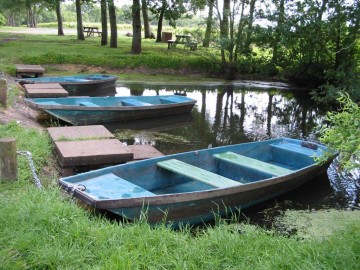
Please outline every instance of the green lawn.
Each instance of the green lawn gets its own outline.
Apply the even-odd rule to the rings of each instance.
[[[218,221],[214,227],[191,230],[187,228],[176,231],[161,225],[151,228],[146,222],[124,223],[113,221],[86,211],[75,203],[75,201],[61,191],[56,184],[58,177],[54,171],[45,168],[53,168],[50,139],[45,133],[30,129],[26,129],[15,123],[0,126],[0,137],[16,137],[18,149],[32,151],[37,171],[44,186],[42,190],[36,188],[27,162],[24,157],[19,157],[19,179],[15,182],[0,181],[0,195],[2,206],[0,213],[0,269],[357,269],[360,262],[360,211],[346,212],[341,211],[321,212],[302,212],[286,215],[287,219],[283,223],[298,234],[289,236],[244,223]]]

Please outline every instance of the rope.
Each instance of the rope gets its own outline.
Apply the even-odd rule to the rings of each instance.
[[[37,175],[36,171],[32,157],[32,154],[28,151],[17,151],[17,154],[22,155],[27,157],[29,164],[30,167],[33,175],[35,184],[38,187],[36,188],[42,189],[43,187]]]

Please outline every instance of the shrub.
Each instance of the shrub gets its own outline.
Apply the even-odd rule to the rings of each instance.
[[[320,130],[321,136],[319,139],[322,143],[326,144],[333,152],[338,152],[339,156],[340,169],[351,170],[356,168],[360,168],[360,107],[352,101],[348,94],[345,92],[340,94],[338,100],[341,106],[341,112],[328,112],[326,118],[329,124],[327,126],[323,126]]]

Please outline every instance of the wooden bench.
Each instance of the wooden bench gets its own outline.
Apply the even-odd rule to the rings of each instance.
[[[249,169],[272,175],[273,176],[280,176],[292,173],[294,171],[284,168],[271,164],[252,158],[234,153],[232,152],[224,152],[226,153],[213,154],[214,158],[217,159],[221,160]]]
[[[169,40],[167,41],[168,45],[168,49],[171,49],[172,47],[176,47],[176,40]]]
[[[88,37],[93,36],[94,36],[95,33],[97,33],[99,37],[100,37],[102,33],[103,32],[99,31],[98,27],[85,27],[87,26],[83,27],[83,32],[87,34]]]
[[[120,101],[122,102],[123,106],[149,106],[154,105],[149,103],[144,102],[134,99],[127,99],[125,100]]]
[[[214,173],[175,159],[171,159],[163,161],[157,163],[157,166],[163,169],[188,177],[188,178],[202,182],[217,188],[226,188],[241,185],[241,183]]]
[[[112,173],[110,173],[97,177],[78,182],[78,184],[83,184],[86,188],[84,192],[97,199],[125,199],[129,198],[146,197],[153,196],[157,195],[153,193],[118,176]]]
[[[42,77],[45,70],[42,66],[38,65],[25,65],[17,64],[15,65],[16,69],[16,77],[18,78],[41,77]]]

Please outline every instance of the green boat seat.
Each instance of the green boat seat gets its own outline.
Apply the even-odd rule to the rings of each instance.
[[[144,102],[134,99],[126,99],[122,100],[123,107],[124,106],[149,106],[154,105],[149,103]]]
[[[194,180],[200,181],[207,184],[217,188],[226,188],[241,185],[241,183],[203,169],[189,164],[176,159],[171,159],[163,161],[157,163],[157,166],[161,168],[187,177]]]
[[[175,103],[184,102],[184,100],[180,98],[174,97],[164,97],[160,98],[161,103],[164,104],[170,104]]]
[[[294,171],[278,166],[265,162],[252,158],[234,153],[232,152],[223,152],[225,153],[214,154],[213,156],[214,158],[234,164],[238,166],[244,167],[244,168],[269,174],[273,176],[280,176],[292,173]]]
[[[89,102],[83,101],[85,102],[80,102],[79,105],[81,106],[94,107],[98,107],[100,106],[91,102]]]
[[[78,182],[80,184],[86,187],[85,192],[90,196],[97,199],[121,199],[142,197],[155,196],[155,194],[151,192],[116,175],[112,173],[107,174],[103,175]]]
[[[42,101],[37,103],[40,105],[61,105],[61,104],[54,101]]]

